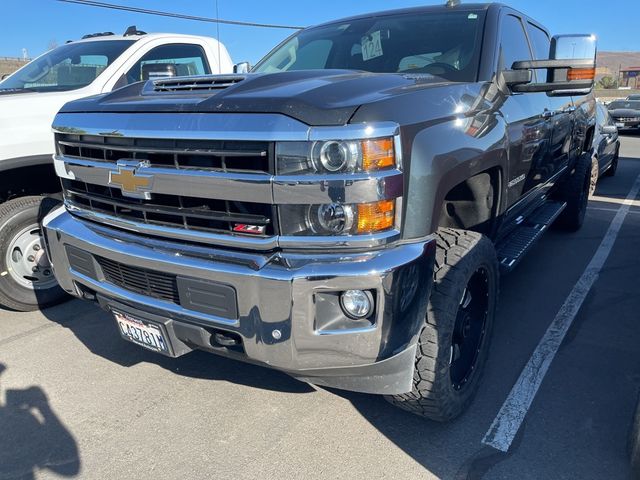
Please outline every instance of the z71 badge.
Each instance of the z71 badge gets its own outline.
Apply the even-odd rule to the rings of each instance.
[[[266,227],[264,226],[257,225],[239,224],[235,224],[232,231],[236,232],[252,234],[257,234],[261,235],[265,233]]]

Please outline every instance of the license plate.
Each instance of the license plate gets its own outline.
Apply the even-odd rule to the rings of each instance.
[[[625,124],[623,123],[616,123],[616,127],[620,128],[624,128]]]
[[[112,310],[115,319],[123,338],[153,351],[169,355],[170,351],[168,341],[165,334],[160,326],[152,322],[137,318],[128,314]]]

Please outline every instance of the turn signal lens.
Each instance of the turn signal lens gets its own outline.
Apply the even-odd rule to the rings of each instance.
[[[365,171],[379,170],[394,167],[395,165],[395,160],[394,143],[393,138],[385,138],[381,139],[362,141],[362,169]]]
[[[568,70],[567,77],[567,81],[586,80],[594,80],[596,75],[596,68],[572,68]]]
[[[377,202],[357,205],[358,212],[357,217],[357,233],[368,233],[377,232],[389,229],[394,226],[395,214],[395,200],[384,200]]]

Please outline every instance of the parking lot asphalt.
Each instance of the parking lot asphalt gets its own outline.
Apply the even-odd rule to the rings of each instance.
[[[27,478],[153,478],[280,479],[284,478],[445,479],[625,479],[630,476],[626,452],[626,441],[640,382],[640,200],[633,201],[607,260],[562,343],[507,453],[501,452],[481,442],[539,342],[594,255],[610,225],[640,173],[640,136],[623,136],[620,163],[616,177],[602,179],[590,204],[584,229],[572,234],[552,230],[539,242],[513,273],[503,278],[490,358],[480,392],[467,413],[451,424],[432,423],[395,409],[379,397],[331,390],[300,383],[280,373],[198,352],[176,359],[164,358],[121,340],[110,316],[89,303],[74,301],[41,312],[19,313],[0,310],[0,479]]]

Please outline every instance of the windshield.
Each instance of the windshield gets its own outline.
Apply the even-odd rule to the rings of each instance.
[[[104,41],[84,42],[67,44],[57,48],[36,59],[11,76],[0,83],[0,90],[25,90],[42,92],[53,91],[67,91],[81,88],[93,82],[104,70],[109,65],[125,51],[136,40],[102,40]]]
[[[403,14],[366,18],[303,30],[276,48],[259,63],[253,71],[259,73],[271,73],[295,70],[322,69],[344,69],[383,73],[424,73],[440,76],[452,81],[475,81],[477,77],[485,11],[467,12]]]
[[[627,100],[625,101],[617,101],[611,102],[608,106],[608,110],[621,109],[627,109],[640,110],[640,100]]]

